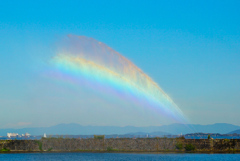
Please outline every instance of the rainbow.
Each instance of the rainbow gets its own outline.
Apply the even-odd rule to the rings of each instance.
[[[185,117],[181,111],[168,95],[148,76],[139,68],[130,61],[114,50],[103,43],[96,40],[92,38],[88,38],[83,36],[79,36],[69,35],[68,37],[61,46],[58,50],[56,56],[54,57],[52,62],[58,71],[65,74],[68,78],[76,82],[80,82],[82,81],[87,82],[88,86],[98,90],[102,92],[105,92],[116,95],[125,99],[150,108],[156,111],[158,111],[162,114],[167,115],[179,121],[184,121]]]

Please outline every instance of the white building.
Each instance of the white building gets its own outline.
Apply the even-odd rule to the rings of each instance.
[[[7,133],[7,137],[9,137],[9,138],[18,136],[18,133]]]
[[[46,138],[47,138],[46,133],[44,133],[43,137]]]

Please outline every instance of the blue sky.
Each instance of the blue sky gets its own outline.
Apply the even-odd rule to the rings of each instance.
[[[0,117],[0,128],[31,126],[48,126],[60,123],[76,122],[85,125],[117,125],[122,126],[129,125],[142,126],[168,124],[168,122],[161,122],[156,116],[152,119],[152,112],[146,114],[142,111],[135,115],[134,110],[129,108],[127,112],[121,111],[120,107],[111,111],[110,115],[116,116],[116,113],[122,113],[125,117],[117,117],[117,121],[108,122],[115,117],[106,116],[106,120],[101,117],[96,117],[94,110],[102,110],[89,108],[95,104],[83,103],[85,108],[74,112],[88,117],[79,120],[69,112],[67,118],[63,119],[64,109],[70,105],[75,109],[80,104],[76,92],[66,88],[62,89],[59,84],[53,87],[48,78],[39,74],[48,69],[46,61],[54,55],[53,50],[56,43],[67,34],[82,35],[94,38],[105,43],[129,59],[157,82],[182,110],[192,123],[199,124],[207,124],[223,122],[239,125],[240,101],[240,32],[239,1],[173,1],[169,0],[165,1],[99,1],[2,1],[0,8],[0,105],[1,110]],[[114,105],[114,101],[107,102],[96,97],[95,103],[100,102],[101,106],[110,108]],[[59,98],[65,98],[64,102],[58,103]],[[39,89],[50,86],[49,91]],[[142,117],[146,117],[145,121],[140,121]]]

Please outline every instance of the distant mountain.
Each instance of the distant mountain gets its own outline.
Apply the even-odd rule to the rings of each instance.
[[[21,134],[27,132],[33,135],[42,135],[45,133],[49,134],[67,135],[65,134],[72,135],[86,135],[101,134],[108,135],[117,134],[121,135],[129,133],[143,132],[150,133],[148,132],[160,131],[159,128],[154,126],[150,127],[140,127],[128,126],[124,127],[110,126],[84,126],[77,124],[73,123],[71,124],[60,124],[55,126],[47,127],[33,128],[13,129],[0,129],[0,136],[6,136],[6,134],[10,132],[13,133],[17,133]]]
[[[172,134],[160,131],[156,131],[158,132],[153,132],[149,133],[149,135],[158,136],[170,135]]]
[[[110,126],[84,126],[77,124],[74,123],[70,124],[60,124],[55,126],[47,127],[32,128],[12,129],[0,129],[0,136],[6,136],[6,134],[10,132],[13,133],[17,133],[22,134],[27,132],[33,135],[43,135],[44,133],[55,135],[55,134],[62,135],[88,135],[99,134],[108,135],[117,134],[121,135],[125,134],[142,132],[147,134],[156,132],[157,131],[163,134],[174,134],[172,135],[180,134],[195,133],[199,132],[206,133],[218,133],[225,134],[230,132],[236,130],[240,129],[240,126],[232,125],[233,124],[220,123],[209,125],[196,125],[186,124],[188,125],[182,124],[175,124],[159,126],[140,127],[128,126],[124,127]]]
[[[149,135],[155,136],[159,136],[170,135],[172,134],[168,133],[159,131],[157,132],[153,132],[147,133],[148,132],[143,132],[129,133],[124,135],[135,135],[133,136],[142,135],[147,135],[151,136]]]
[[[182,133],[183,134],[192,133],[196,133],[200,132],[205,133],[216,133],[225,134],[235,130],[240,129],[240,126],[224,123],[218,123],[214,124],[207,125],[189,124],[174,124],[161,126],[160,132],[161,131],[167,132],[173,134],[178,134]]]
[[[227,134],[236,134],[234,133],[239,134],[240,134],[240,129],[236,130],[235,130]]]

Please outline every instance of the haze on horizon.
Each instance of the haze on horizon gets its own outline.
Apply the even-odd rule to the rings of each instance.
[[[142,2],[128,1],[111,2],[102,0],[103,1],[67,2],[61,1],[55,2],[43,1],[35,2],[4,1],[0,9],[0,110],[0,128],[14,128],[48,126],[64,123],[77,123],[82,125],[145,126],[154,126],[174,123],[174,121],[157,113],[150,109],[142,108],[131,102],[124,101],[115,96],[110,98],[108,94],[96,92],[92,89],[73,85],[64,81],[59,81],[49,76],[52,70],[50,59],[55,56],[55,49],[62,38],[68,34],[81,35],[94,38],[105,43],[129,59],[154,80],[173,100],[192,123],[197,124],[229,123],[239,125],[240,101],[240,32],[239,1],[207,1],[195,2],[163,1],[159,2],[149,1]]]

